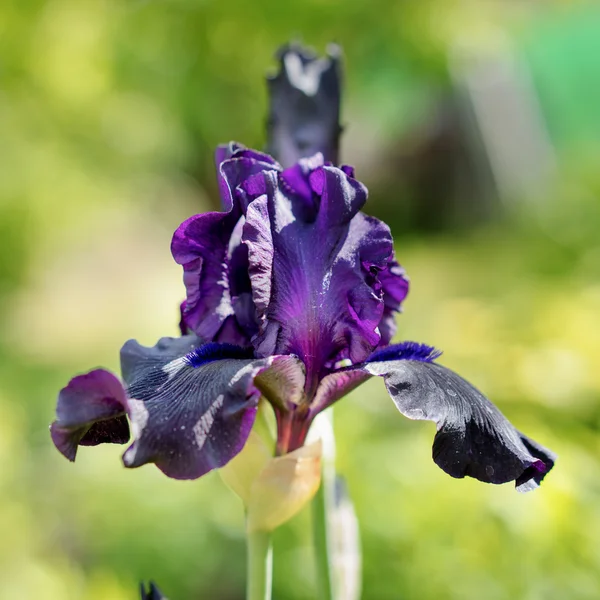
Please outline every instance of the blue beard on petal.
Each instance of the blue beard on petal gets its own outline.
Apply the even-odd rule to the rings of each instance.
[[[428,345],[422,343],[406,341],[401,343],[393,345],[377,350],[368,358],[367,362],[380,362],[392,360],[413,360],[423,362],[432,362],[442,355],[442,351]]]

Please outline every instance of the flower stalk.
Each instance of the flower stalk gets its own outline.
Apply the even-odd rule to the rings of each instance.
[[[270,531],[258,530],[253,531],[247,530],[247,577],[246,600],[271,600],[272,594],[272,581],[273,557],[271,535]]]
[[[328,479],[327,468],[323,468],[322,478],[320,487],[312,501],[313,542],[317,575],[317,582],[318,596],[319,600],[334,600],[333,579],[331,571],[330,554],[329,550],[330,546],[328,527],[328,493],[329,483]]]
[[[335,588],[335,577],[333,571],[331,529],[330,524],[333,517],[332,511],[334,498],[336,472],[335,471],[335,440],[332,422],[334,409],[330,408],[318,417],[318,425],[323,447],[321,462],[321,483],[319,489],[312,501],[313,542],[317,576],[317,587],[319,600],[332,600],[336,599]]]

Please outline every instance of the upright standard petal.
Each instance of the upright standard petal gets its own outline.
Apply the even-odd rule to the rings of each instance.
[[[246,148],[238,144],[232,143],[217,150],[219,182],[223,204],[226,212],[211,212],[193,216],[180,225],[173,237],[171,248],[175,261],[183,266],[186,297],[181,313],[182,317],[181,324],[182,331],[192,331],[204,339],[246,345],[255,332],[254,309],[252,305],[246,248],[240,243],[245,211],[251,198],[243,184],[252,176],[265,171],[282,169],[277,162],[267,155]]]
[[[314,393],[318,381],[327,371],[326,365],[348,358],[354,363],[364,360],[380,342],[379,324],[384,316],[384,290],[378,274],[388,272],[393,260],[392,238],[388,226],[359,212],[366,199],[366,188],[336,167],[324,166],[311,171],[308,177],[314,208],[312,216],[307,212],[306,195],[290,194],[275,172],[263,175],[264,194],[252,202],[248,209],[242,239],[248,248],[250,278],[260,329],[253,341],[258,353],[263,356],[292,353],[299,356],[307,366],[307,388]]]
[[[167,476],[179,479],[193,479],[224,465],[241,451],[252,428],[261,391],[258,386],[263,384],[273,394],[275,388],[286,384],[285,373],[294,366],[301,371],[301,364],[293,357],[272,357],[254,360],[247,349],[225,344],[212,343],[201,345],[195,336],[185,336],[181,338],[163,338],[155,347],[147,348],[132,340],[125,344],[122,351],[123,371],[128,388],[128,415],[132,424],[134,441],[123,457],[126,467],[137,467],[153,461]]]
[[[382,286],[384,303],[384,309],[382,318],[379,326],[382,347],[389,344],[396,332],[396,322],[395,318],[396,314],[402,310],[402,304],[408,294],[409,288],[409,280],[404,269],[393,259],[388,264],[386,269],[379,273],[378,276]]]
[[[183,266],[184,272],[183,278],[186,289],[186,299],[182,309],[182,321],[185,327],[205,339],[212,340],[217,337],[226,320],[235,318],[230,291],[228,261],[228,252],[229,242],[236,223],[231,214],[213,212],[192,217],[183,223],[175,232],[171,246],[173,255],[176,261]]]
[[[454,478],[469,476],[484,482],[498,484],[514,481],[518,491],[529,491],[538,487],[547,472],[553,467],[556,457],[553,453],[517,431],[495,406],[473,386],[454,372],[434,362],[440,353],[431,347],[410,342],[406,342],[377,352],[362,367],[366,372],[383,377],[388,391],[400,412],[410,419],[434,421],[438,429],[433,446],[433,456],[435,463]]]
[[[339,124],[341,81],[340,49],[336,46],[329,46],[327,58],[319,58],[308,50],[298,45],[288,45],[280,49],[278,56],[280,63],[280,72],[268,80],[270,103],[268,126],[268,142],[269,152],[278,158],[285,167],[290,166],[302,158],[321,152],[326,160],[337,164],[339,139],[341,128]]]
[[[119,379],[106,370],[98,369],[83,375],[76,376],[59,392],[55,419],[50,428],[52,440],[59,451],[69,460],[75,461],[78,445],[97,445],[101,443],[112,443],[125,444],[129,439],[129,429],[125,414],[127,403],[125,391]]]
[[[215,154],[215,161],[217,169],[219,186],[224,211],[239,211],[238,217],[247,208],[246,194],[242,184],[251,176],[264,170],[281,170],[280,166],[276,160],[267,154],[250,149],[236,142],[231,142],[227,145],[219,146]]]

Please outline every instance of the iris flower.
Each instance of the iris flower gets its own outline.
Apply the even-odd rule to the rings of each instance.
[[[191,480],[226,464],[242,450],[252,429],[261,397],[273,406],[277,424],[277,454],[282,455],[302,447],[314,417],[372,376],[381,377],[397,409],[409,419],[434,421],[437,429],[433,445],[433,461],[451,476],[498,484],[513,481],[520,492],[535,489],[554,464],[555,455],[517,430],[485,396],[457,374],[436,362],[441,353],[430,346],[413,342],[389,344],[395,332],[395,321],[410,284],[394,256],[393,241],[388,225],[362,212],[368,193],[349,166],[334,167],[318,154],[284,169],[268,155],[232,143],[216,152],[223,211],[194,215],[178,227],[172,240],[173,259],[182,266],[187,296],[181,308],[181,338],[163,338],[152,348],[130,339],[121,349],[121,380],[102,368],[74,378],[58,395],[57,418],[50,428],[54,444],[69,459],[74,461],[78,446],[128,442],[130,426],[134,440],[122,456],[126,468],[155,463],[168,477]]]
[[[150,582],[147,589],[144,583],[141,584],[140,587],[141,600],[168,600],[161,592],[157,586],[152,582]]]

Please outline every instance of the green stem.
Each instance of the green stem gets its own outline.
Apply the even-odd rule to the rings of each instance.
[[[247,533],[247,577],[246,600],[271,600],[272,582],[272,568],[273,560],[272,555],[271,534],[267,531],[255,531]]]
[[[327,527],[327,508],[328,504],[327,493],[328,482],[326,480],[326,473],[329,469],[325,468],[322,473],[322,479],[320,487],[312,501],[313,540],[317,572],[318,596],[319,600],[334,600],[333,585],[330,569],[331,569],[329,557],[329,537]]]

